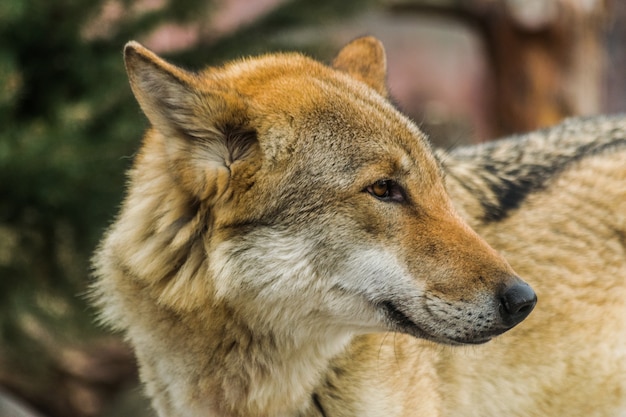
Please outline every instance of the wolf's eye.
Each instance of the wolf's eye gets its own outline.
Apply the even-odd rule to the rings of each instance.
[[[378,198],[385,198],[389,197],[390,192],[391,188],[391,180],[379,180],[368,188],[371,194]]]
[[[404,195],[400,186],[399,186],[394,180],[379,180],[374,183],[364,190],[376,198],[383,201],[392,201],[399,202],[404,201]]]

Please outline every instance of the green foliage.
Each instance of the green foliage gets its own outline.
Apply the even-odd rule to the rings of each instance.
[[[120,51],[127,39],[144,33],[164,21],[189,19],[208,6],[204,0],[179,0],[158,11],[123,19],[106,39],[86,40],[86,29],[102,11],[105,1],[54,0],[3,0],[0,4],[0,343],[4,359],[27,355],[41,360],[22,363],[20,371],[40,373],[45,372],[51,349],[63,340],[81,338],[94,333],[93,317],[83,296],[87,288],[90,255],[104,229],[113,216],[123,191],[124,173],[138,144],[145,124],[130,93],[124,72]]]

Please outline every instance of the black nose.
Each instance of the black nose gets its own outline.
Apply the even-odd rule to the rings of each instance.
[[[516,283],[505,289],[505,290],[501,298],[501,313],[503,321],[508,325],[513,326],[519,323],[527,317],[533,309],[537,301],[537,298],[535,293],[530,286],[524,283]]]

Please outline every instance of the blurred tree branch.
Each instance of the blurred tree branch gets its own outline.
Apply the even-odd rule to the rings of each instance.
[[[492,99],[493,130],[501,135],[528,131],[553,124],[568,116],[591,114],[601,111],[602,89],[606,72],[605,29],[611,5],[609,1],[582,2],[573,0],[387,0],[387,4],[396,11],[443,14],[454,18],[477,29],[487,47],[493,70],[494,95]]]

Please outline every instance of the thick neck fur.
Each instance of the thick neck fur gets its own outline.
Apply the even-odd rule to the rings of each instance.
[[[100,294],[104,320],[126,332],[143,364],[142,376],[149,394],[157,399],[154,405],[163,415],[200,416],[286,416],[304,413],[311,406],[311,395],[325,373],[331,359],[345,349],[352,337],[349,331],[326,326],[300,328],[289,322],[290,317],[282,317],[283,324],[278,326],[251,322],[251,318],[238,312],[238,306],[217,297],[208,258],[212,220],[210,210],[200,201],[195,202],[179,190],[162,157],[143,152],[138,158],[136,165],[130,174],[130,188],[123,210],[96,259],[97,273],[103,278],[96,289]],[[166,390],[169,399],[163,402],[163,395],[152,395]],[[160,171],[162,176],[147,176]],[[114,285],[117,291],[107,290]],[[122,290],[133,286],[133,291]]]
[[[312,394],[321,383],[330,366],[331,360],[346,349],[351,339],[349,333],[329,331],[325,334],[303,330],[294,335],[253,332],[245,322],[240,322],[225,308],[215,307],[209,312],[200,313],[195,317],[186,317],[184,321],[178,319],[174,313],[162,311],[152,313],[152,318],[159,317],[163,323],[159,332],[144,333],[144,329],[128,329],[130,339],[146,337],[155,338],[150,345],[159,351],[147,352],[137,351],[138,356],[147,355],[159,358],[158,363],[153,365],[159,381],[167,381],[169,414],[193,417],[206,416],[287,416],[306,415],[311,407]],[[142,373],[150,395],[165,388],[161,386],[152,386]],[[188,394],[180,397],[175,391]]]
[[[226,321],[223,330],[211,336],[201,335],[216,340],[213,336],[224,337],[221,341],[210,346],[212,361],[207,364],[205,378],[214,379],[208,382],[217,386],[211,394],[219,415],[238,416],[292,416],[304,414],[311,405],[311,396],[329,367],[330,360],[345,349],[351,339],[348,333],[312,334],[303,329],[300,335],[272,334],[261,334],[253,332],[244,324]]]

